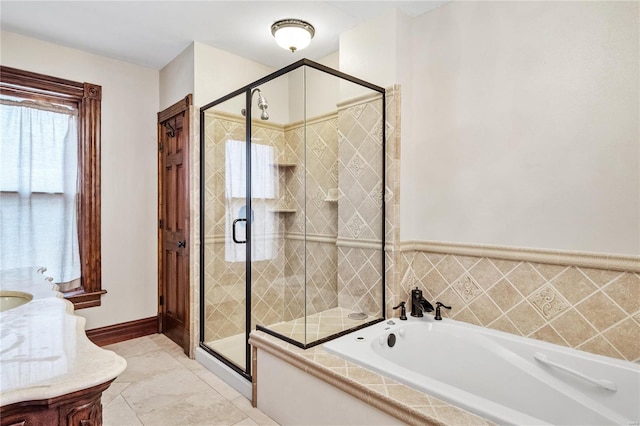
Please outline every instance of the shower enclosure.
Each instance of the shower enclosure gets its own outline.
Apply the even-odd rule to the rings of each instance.
[[[201,156],[200,347],[248,379],[252,376],[248,335],[254,329],[262,330],[305,349],[384,318],[384,248],[385,94],[382,88],[308,60],[303,59],[205,106],[200,111]]]

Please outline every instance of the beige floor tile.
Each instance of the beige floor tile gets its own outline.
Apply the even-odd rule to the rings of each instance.
[[[249,417],[230,402],[222,398],[213,389],[209,391],[198,393],[172,404],[168,404],[144,414],[138,415],[144,425],[154,426],[191,425],[213,426],[216,425],[231,425]]]
[[[135,413],[127,403],[123,399],[122,402],[112,404],[103,408],[103,426],[142,426],[143,424],[138,418]]]
[[[130,384],[121,394],[138,415],[152,411],[167,405],[174,404],[200,393],[209,392],[210,399],[214,399],[223,400],[222,396],[214,391],[198,377],[189,370],[183,367],[178,369],[174,369],[140,381]]]
[[[114,344],[105,346],[104,349],[113,351],[125,358],[159,350],[160,348],[153,340],[146,336],[138,338]]]
[[[173,356],[161,350],[149,352],[143,354],[130,357],[125,357],[127,361],[127,367],[123,373],[115,380],[118,382],[126,382],[133,383],[169,370],[180,368],[184,368],[182,364],[177,361]]]
[[[258,426],[258,423],[257,423],[250,418],[248,416],[246,419],[239,421],[241,422],[236,423],[233,425],[231,426]]]
[[[251,402],[242,396],[241,396],[231,401],[231,403],[234,405],[247,415],[253,420],[260,425],[276,425],[278,424],[261,411],[259,409],[252,407]]]
[[[179,353],[181,354],[173,355],[176,360],[185,367],[192,371],[208,371],[204,366],[194,359],[191,359],[183,353]]]
[[[188,358],[183,349],[183,348],[178,345],[163,334],[156,334],[147,337],[152,341],[159,347],[166,352],[175,357],[183,356]]]
[[[110,386],[107,390],[102,393],[101,401],[103,406],[109,405],[110,403],[115,402],[114,400],[121,395],[121,392],[131,383],[115,382],[110,385]]]
[[[213,373],[207,370],[203,371],[196,371],[195,373],[207,384],[221,395],[228,400],[232,400],[242,395]]]
[[[189,359],[183,352],[181,348],[163,335],[152,335],[104,347],[114,351],[127,359],[128,366],[121,376],[104,392],[102,397],[104,426],[165,426],[182,425],[205,426],[230,425],[239,426],[272,425],[277,424],[258,409],[252,407],[250,402],[234,389],[194,360]]]

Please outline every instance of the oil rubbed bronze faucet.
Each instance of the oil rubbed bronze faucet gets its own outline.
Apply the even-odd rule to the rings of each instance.
[[[404,301],[400,302],[398,306],[392,308],[395,310],[399,308],[401,309],[401,313],[399,319],[402,320],[407,320],[406,312],[406,308],[405,303]]]
[[[411,316],[416,317],[423,317],[423,312],[433,312],[434,308],[431,303],[424,299],[422,291],[417,287],[411,291]]]
[[[451,306],[447,306],[438,301],[437,303],[436,301],[436,310],[434,318],[436,320],[442,320],[441,311],[441,307],[443,307],[447,309],[451,309]]]

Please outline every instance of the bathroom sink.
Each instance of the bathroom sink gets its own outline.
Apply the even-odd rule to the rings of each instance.
[[[0,291],[0,312],[12,309],[27,303],[33,299],[32,295],[27,293],[15,291]]]

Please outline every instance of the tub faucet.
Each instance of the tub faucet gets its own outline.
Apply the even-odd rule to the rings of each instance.
[[[416,317],[423,317],[423,312],[433,312],[434,308],[423,296],[421,290],[417,287],[411,291],[411,316]]]
[[[451,306],[447,306],[438,301],[437,303],[436,301],[436,311],[434,319],[437,320],[442,320],[441,311],[441,307],[443,307],[450,310],[451,308]]]
[[[400,320],[407,320],[406,314],[406,310],[405,303],[404,301],[400,302],[398,306],[392,308],[395,310],[399,308],[401,309]]]

